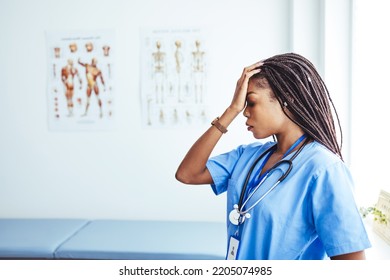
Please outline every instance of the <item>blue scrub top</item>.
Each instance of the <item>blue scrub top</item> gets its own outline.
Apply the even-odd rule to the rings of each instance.
[[[243,145],[230,152],[210,158],[207,163],[207,167],[213,179],[212,189],[216,195],[227,192],[227,226],[228,242],[231,236],[237,236],[240,242],[238,250],[237,259],[285,259],[289,260],[302,259],[325,259],[329,257],[363,250],[371,246],[361,217],[355,202],[353,191],[353,182],[350,172],[342,160],[318,142],[314,141],[305,146],[301,152],[293,161],[293,167],[288,177],[273,190],[257,205],[250,211],[251,217],[239,226],[231,224],[228,217],[234,205],[238,203],[244,181],[253,162],[266,150],[276,143],[272,142]],[[287,168],[287,163],[270,172],[268,177],[247,204],[247,208],[257,201],[278,179]],[[259,173],[258,166],[252,174],[251,179]],[[263,159],[256,165],[261,166]],[[286,159],[292,157],[292,152]]]

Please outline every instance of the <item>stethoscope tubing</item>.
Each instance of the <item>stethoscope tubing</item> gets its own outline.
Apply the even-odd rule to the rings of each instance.
[[[241,192],[237,211],[242,215],[248,213],[252,209],[268,195],[272,190],[276,188],[276,186],[286,179],[286,178],[290,173],[293,167],[293,161],[300,153],[309,141],[309,138],[306,138],[304,143],[290,159],[283,159],[274,164],[269,170],[266,176],[264,176],[258,185],[254,189],[244,202],[244,198],[247,188],[250,177],[255,167],[258,163],[267,153],[276,148],[276,144],[272,146],[260,155],[252,165],[247,175]],[[250,207],[244,211],[243,208],[254,194],[259,188],[266,179],[272,170],[276,170],[275,169],[283,164],[288,164],[288,169],[284,173],[270,189],[264,194]]]
[[[244,198],[249,181],[251,175],[254,169],[258,163],[267,153],[276,148],[277,144],[275,144],[262,153],[255,161],[252,165],[247,174],[246,178],[244,182],[240,196],[238,205],[239,209],[240,209],[243,203]],[[262,183],[267,176],[266,175],[260,183]],[[272,168],[271,169],[272,171]]]
[[[256,192],[257,190],[265,180],[268,176],[267,174],[261,181],[253,191],[243,203],[241,207],[240,209],[239,207],[239,213],[242,215],[246,214],[265,198],[272,190],[276,188],[276,187],[281,181],[280,179],[265,193],[252,205],[248,208],[249,209],[243,210],[243,209],[247,203]]]

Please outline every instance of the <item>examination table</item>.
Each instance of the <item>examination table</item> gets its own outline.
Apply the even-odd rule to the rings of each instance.
[[[225,258],[226,248],[226,227],[223,223],[209,222],[159,221],[111,220],[63,219],[0,219],[0,259],[98,259],[171,260],[184,259],[188,260],[203,259],[208,260]]]

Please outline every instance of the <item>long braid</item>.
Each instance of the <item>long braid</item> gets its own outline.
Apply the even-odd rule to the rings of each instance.
[[[257,79],[266,78],[282,108],[286,108],[291,113],[293,117],[289,116],[284,109],[287,116],[298,125],[313,139],[314,139],[342,158],[341,148],[343,139],[342,131],[338,114],[324,82],[316,70],[313,64],[305,58],[297,54],[292,53],[288,53],[274,56],[263,61],[264,63],[261,67],[262,71],[251,79]],[[336,115],[341,137],[341,141],[340,145],[338,144],[332,110]]]

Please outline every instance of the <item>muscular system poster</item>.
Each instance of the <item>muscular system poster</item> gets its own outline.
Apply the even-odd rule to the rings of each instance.
[[[109,129],[113,127],[114,113],[114,93],[115,89],[114,78],[115,73],[114,64],[115,47],[114,42],[114,31],[51,31],[46,33],[48,59],[47,60],[48,67],[47,90],[48,113],[49,129],[54,130],[94,130]]]

